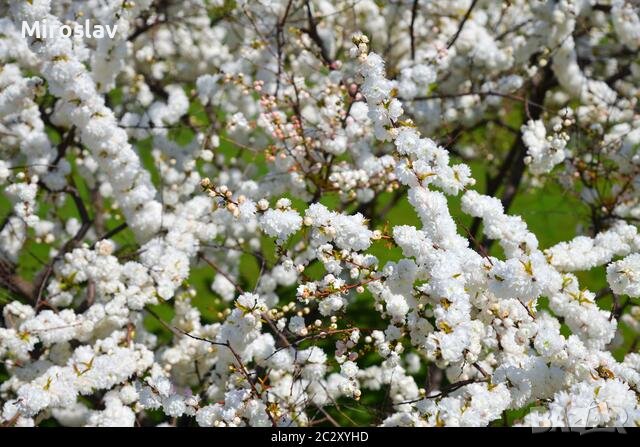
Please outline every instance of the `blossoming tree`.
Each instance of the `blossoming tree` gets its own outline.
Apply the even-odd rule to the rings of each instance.
[[[640,424],[640,356],[636,351],[640,327],[640,237],[636,228],[640,213],[640,24],[638,4],[629,0],[547,0],[499,2],[484,0],[335,0],[13,0],[0,5],[0,239],[0,422],[4,425],[107,425],[294,426],[326,425],[477,426],[496,424],[535,426],[615,426]],[[83,35],[23,36],[23,25],[45,21],[49,27],[89,23],[118,29],[114,38],[95,39]],[[553,195],[561,200],[535,234],[529,229],[533,213],[521,217],[512,212],[521,196],[535,194],[524,210]],[[548,238],[561,227],[564,240]]]

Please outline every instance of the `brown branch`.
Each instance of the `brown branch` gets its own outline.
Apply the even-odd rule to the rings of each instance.
[[[451,39],[447,45],[447,49],[450,49],[454,44],[458,38],[466,22],[469,18],[471,14],[472,11],[476,5],[478,0],[473,0],[470,6],[462,20],[455,34],[452,39]]]
[[[283,347],[288,348],[286,347],[291,347],[291,344],[287,338],[277,327],[273,321],[267,314],[268,313],[263,313],[261,317],[265,320],[274,333],[278,336],[278,338],[282,341]]]
[[[277,97],[280,88],[283,62],[282,60],[283,56],[283,49],[285,42],[283,30],[291,8],[293,0],[289,0],[286,6],[283,16],[276,25],[276,41],[277,63],[278,64],[276,78],[276,87],[274,95]]]
[[[493,197],[501,185],[505,185],[501,199],[505,214],[508,211],[520,186],[526,167],[524,161],[527,151],[522,138],[522,133],[519,133],[512,146],[506,159],[497,175],[488,182],[487,194]],[[547,92],[556,85],[557,82],[549,65],[547,65],[544,70],[541,78],[534,88],[531,101],[527,97],[524,101],[527,110],[526,104],[537,105],[532,111],[529,111],[529,119],[539,119],[542,115],[544,108],[541,104],[543,103]],[[481,218],[475,218],[471,227],[471,233],[476,237],[481,222]],[[485,239],[482,244],[488,251],[494,241]]]
[[[414,29],[415,21],[417,14],[418,4],[419,0],[414,0],[413,2],[411,14],[411,19],[409,31],[410,36],[411,54],[411,59],[415,61],[415,40]]]
[[[475,383],[486,383],[490,381],[486,378],[481,379],[469,379],[460,381],[450,385],[444,390],[433,395],[421,397],[421,398],[408,401],[401,402],[393,405],[394,406],[419,402],[425,399],[432,399],[444,397],[461,388],[467,385]]]
[[[128,226],[126,222],[123,222],[117,226],[112,229],[108,231],[97,239],[91,246],[91,249],[93,249],[98,241],[109,239],[116,235],[127,228]]]
[[[272,354],[265,359],[266,361],[278,352],[284,349],[291,347],[296,347],[303,342],[309,340],[321,338],[322,339],[326,338],[327,336],[339,334],[352,332],[358,328],[349,328],[347,329],[340,329],[336,330],[322,331],[316,334],[305,336],[294,341],[289,343],[288,345],[275,350]],[[364,331],[363,329],[359,329],[357,330]]]
[[[33,297],[34,287],[32,283],[26,280],[15,273],[16,267],[12,262],[4,258],[0,258],[0,286],[20,295],[22,297],[26,299],[30,299]]]
[[[439,99],[453,99],[466,96],[476,95],[481,97],[490,96],[494,96],[512,100],[533,106],[544,110],[545,108],[542,104],[521,96],[493,91],[470,91],[472,92],[454,93],[448,93],[436,94],[425,96],[419,96],[409,99],[400,99],[404,101],[425,101]]]
[[[202,254],[200,254],[199,257],[208,264],[208,265],[225,278],[232,284],[233,284],[236,289],[240,294],[245,293],[244,289],[226,272],[223,270],[215,263],[206,257]]]
[[[301,29],[301,31],[308,35],[311,39],[318,47],[320,51],[320,55],[324,65],[330,68],[334,68],[334,62],[330,56],[328,51],[317,30],[317,23],[312,13],[310,3],[308,0],[305,3],[307,13],[307,17],[309,25],[309,29]]]
[[[330,423],[335,427],[340,427],[340,424],[321,406],[317,406],[318,410],[323,413],[323,414]]]
[[[52,164],[53,166],[57,166],[60,160],[64,158],[66,154],[66,152],[69,147],[73,142],[75,137],[75,130],[76,130],[75,126],[72,126],[63,140],[57,147],[57,154]]]
[[[104,199],[100,191],[99,187],[96,187],[91,190],[90,194],[91,198],[91,203],[93,204],[94,224],[94,229],[97,234],[101,234],[105,232],[105,222],[104,203]]]
[[[92,224],[92,221],[75,185],[69,185],[62,190],[71,196],[81,219],[81,226],[74,236],[65,243],[60,249],[56,255],[47,265],[39,275],[39,280],[36,281],[37,285],[35,288],[38,294],[34,297],[36,308],[40,308],[43,297],[43,294],[49,279],[53,271],[53,267],[56,262],[63,258],[64,255],[71,250],[82,241]],[[73,179],[70,180],[73,184]]]

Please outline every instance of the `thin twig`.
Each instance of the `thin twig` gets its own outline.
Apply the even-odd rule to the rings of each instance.
[[[411,59],[415,61],[415,40],[414,29],[415,21],[417,14],[418,4],[419,0],[413,0],[411,20],[409,31],[410,36],[411,52]]]
[[[450,49],[454,44],[458,38],[466,22],[469,18],[473,9],[474,9],[478,0],[473,0],[470,6],[462,20],[455,34],[452,39],[451,39],[447,45],[447,49]]]

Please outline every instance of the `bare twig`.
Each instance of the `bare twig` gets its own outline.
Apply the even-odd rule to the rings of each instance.
[[[411,15],[411,19],[409,31],[410,36],[411,54],[411,59],[415,61],[415,38],[414,29],[415,21],[417,14],[419,0],[413,0]]]
[[[81,219],[81,226],[74,236],[65,243],[60,249],[56,255],[47,265],[41,273],[37,282],[35,301],[36,308],[40,308],[43,297],[43,294],[53,270],[54,264],[61,259],[65,254],[71,250],[82,241],[92,224],[92,221],[75,185],[67,185],[63,191],[70,195],[74,202]]]
[[[245,292],[243,288],[236,282],[234,278],[229,275],[228,273],[223,270],[215,263],[206,257],[202,253],[199,257],[213,269],[220,274],[230,282],[236,289],[241,294]]]
[[[447,49],[450,49],[454,44],[458,38],[466,22],[469,18],[473,9],[474,9],[478,0],[473,0],[469,8],[465,14],[455,34],[452,39],[451,39],[447,45]]]

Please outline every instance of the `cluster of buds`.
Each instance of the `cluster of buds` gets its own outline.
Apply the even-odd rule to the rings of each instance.
[[[360,332],[358,329],[354,329],[351,333],[347,334],[349,338],[345,337],[345,340],[339,339],[337,340],[335,345],[336,347],[335,355],[337,359],[344,361],[346,360],[354,362],[358,359],[359,353],[355,349],[360,336]]]
[[[303,142],[303,137],[302,126],[298,117],[294,115],[289,118],[283,112],[279,110],[275,97],[268,95],[263,95],[260,100],[260,105],[263,110],[260,116],[266,125],[267,129],[273,138],[283,141],[289,139],[294,140],[294,144],[299,144]]]
[[[235,201],[233,198],[233,192],[225,185],[218,186],[212,183],[208,177],[206,177],[201,180],[200,184],[203,190],[212,198],[220,200],[216,204],[217,207],[224,207],[237,218],[239,215],[239,211],[238,206],[246,201],[246,197],[244,195],[240,195]]]
[[[251,92],[252,88],[249,84],[245,83],[244,74],[242,73],[235,74],[225,73],[222,79],[223,83],[235,85],[241,88],[243,93],[247,95]]]
[[[575,119],[573,111],[571,108],[566,107],[559,111],[558,115],[551,119],[550,122],[553,134],[547,136],[547,140],[555,150],[564,150],[570,139],[569,130],[575,123]]]
[[[355,52],[354,56],[357,56],[362,63],[366,58],[366,57],[369,52],[369,48],[368,46],[369,42],[369,38],[363,34],[359,33],[352,36],[352,41],[355,46],[353,50]]]

